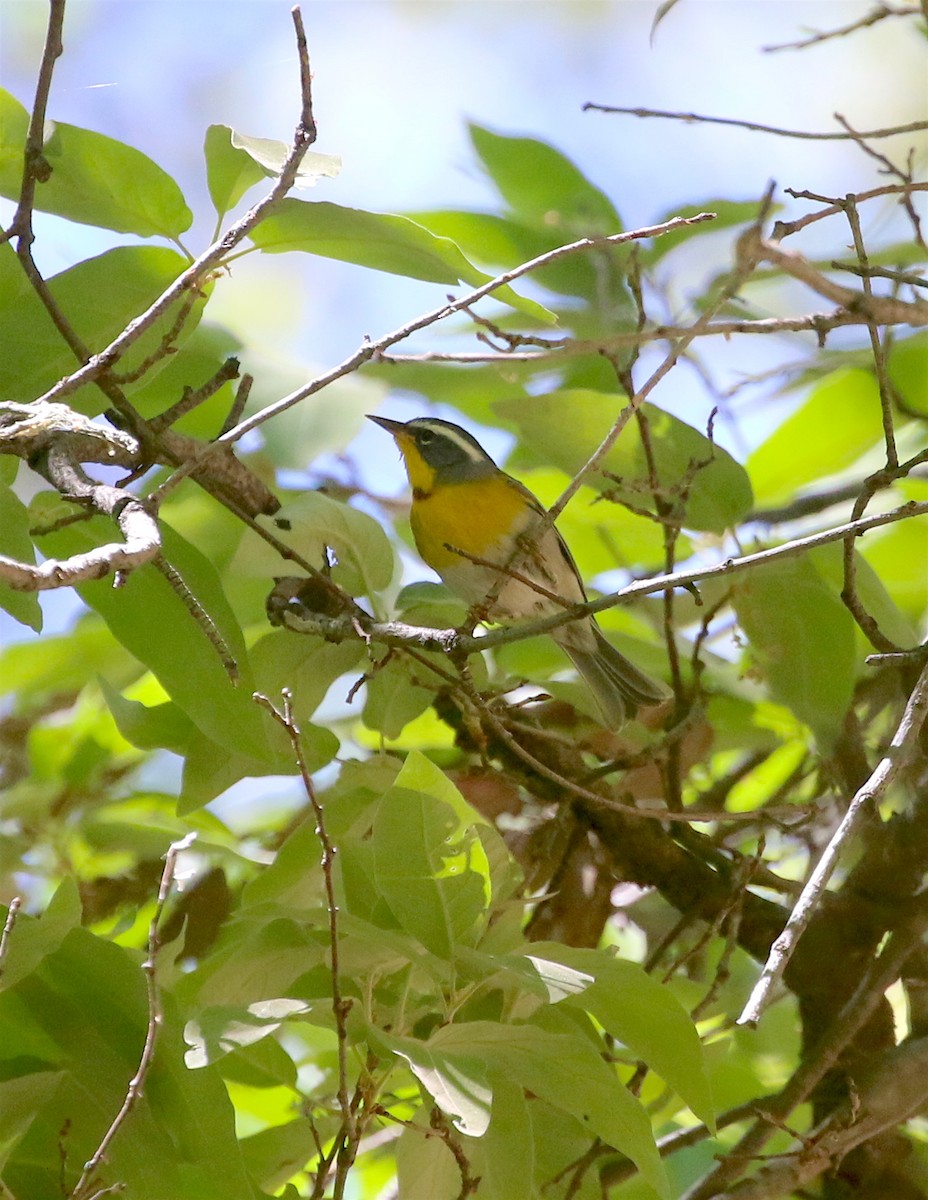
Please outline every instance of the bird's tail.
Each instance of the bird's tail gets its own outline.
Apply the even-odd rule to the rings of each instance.
[[[589,649],[564,641],[561,644],[594,695],[609,727],[616,728],[635,715],[639,707],[655,706],[663,702],[668,694],[665,688],[642,672],[627,658],[612,646],[595,622],[591,622],[590,627],[595,636],[595,646]]]

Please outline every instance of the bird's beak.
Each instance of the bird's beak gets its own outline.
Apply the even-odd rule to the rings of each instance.
[[[375,415],[367,414],[367,418],[384,429],[395,438],[403,434],[406,430],[405,423]]]

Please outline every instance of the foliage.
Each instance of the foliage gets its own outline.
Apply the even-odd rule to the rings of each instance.
[[[549,637],[493,631],[483,654],[448,653],[428,632],[458,628],[463,606],[435,583],[401,588],[402,505],[373,503],[356,476],[286,497],[279,511],[263,498],[276,469],[310,458],[322,442],[293,409],[261,410],[263,446],[227,436],[236,399],[229,333],[209,321],[210,299],[223,286],[223,251],[116,356],[59,389],[81,361],[110,345],[193,263],[179,241],[193,218],[176,182],[140,151],[101,134],[58,122],[42,146],[32,203],[21,205],[0,253],[1,436],[51,392],[78,417],[100,417],[137,440],[128,497],[157,497],[158,555],[112,578],[86,573],[74,580],[82,606],[70,628],[0,652],[3,892],[12,905],[0,951],[0,1179],[5,1197],[47,1200],[102,1195],[118,1183],[128,1199],[395,1194],[407,1200],[726,1194],[751,1157],[726,1154],[754,1120],[753,1101],[771,1103],[751,1151],[790,1146],[788,1128],[832,1121],[854,1132],[853,1100],[897,1043],[884,991],[897,978],[924,977],[914,898],[928,853],[917,818],[924,807],[927,749],[914,730],[896,757],[908,772],[874,789],[881,811],[798,943],[785,982],[757,1031],[733,1026],[816,849],[855,793],[866,787],[901,719],[925,656],[907,655],[923,634],[927,607],[924,282],[891,270],[841,298],[856,277],[786,257],[760,197],[693,204],[647,245],[582,241],[623,231],[614,202],[576,167],[567,151],[473,126],[474,154],[500,193],[498,211],[387,214],[283,197],[246,227],[250,253],[309,253],[438,284],[429,329],[448,316],[447,286],[493,292],[492,320],[471,305],[459,335],[479,332],[492,347],[407,358],[367,345],[289,399],[327,420],[327,449],[345,450],[356,432],[356,405],[340,407],[333,384],[356,371],[374,407],[385,385],[514,436],[506,467],[549,505],[575,480],[576,492],[559,522],[583,576],[608,597],[622,582],[683,569],[683,587],[637,586],[635,608],[612,604],[600,618],[610,637],[670,688],[670,699],[621,731],[608,731]],[[719,331],[748,340],[779,318],[802,359],[770,383],[769,395],[801,389],[790,414],[738,457],[717,443],[712,419],[701,422],[663,410],[643,366],[668,370]],[[120,544],[97,490],[60,487],[47,440],[29,452],[0,441],[0,565],[73,558]],[[220,224],[286,167],[291,148],[212,125],[205,139],[205,177]],[[171,245],[120,245],[73,265],[44,287],[28,248],[32,210]],[[904,1104],[887,1123],[901,1164],[889,1185],[886,1152],[850,1140],[818,1169],[881,1173],[885,1193],[928,1169]],[[0,92],[0,194],[21,201],[31,113]],[[672,329],[657,329],[664,280],[681,254],[700,254],[711,267]],[[42,630],[37,596],[15,576],[0,574],[0,605],[25,627]],[[857,247],[857,267],[880,261],[918,271],[927,257],[917,224],[910,245]],[[293,556],[308,577],[270,627],[263,606]],[[795,279],[837,305],[833,319],[790,310]],[[915,936],[891,979],[879,976],[882,939]],[[246,820],[221,820],[215,801],[237,785],[252,798]],[[310,152],[297,172],[302,184],[337,174],[337,162]],[[164,906],[160,861],[193,831]],[[820,1086],[815,1046],[838,1038],[838,1068]],[[860,540],[838,528],[871,513],[899,509]],[[807,1088],[772,1099],[804,1060]],[[619,420],[628,420],[608,453],[584,467]],[[826,334],[852,325],[848,349],[826,349]],[[770,551],[740,570],[721,566],[745,551]],[[147,1033],[156,1052],[131,1088]],[[914,1046],[924,1032],[920,1007],[907,1018]],[[810,546],[778,551],[790,539],[826,532]],[[224,431],[231,450],[197,458]],[[81,1178],[115,1121],[112,1144]]]

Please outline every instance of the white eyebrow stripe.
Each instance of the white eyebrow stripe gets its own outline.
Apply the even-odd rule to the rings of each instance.
[[[469,435],[463,434],[436,422],[424,420],[415,427],[422,429],[427,429],[439,436],[451,442],[462,450],[472,462],[481,462],[492,461],[483,449],[471,439]]]

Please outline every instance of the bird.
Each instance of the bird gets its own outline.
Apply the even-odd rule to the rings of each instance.
[[[411,528],[419,555],[480,618],[501,623],[550,615],[586,600],[583,582],[567,545],[537,498],[520,482],[500,469],[478,441],[460,426],[438,418],[420,417],[404,422],[370,414],[367,418],[392,435],[401,453],[412,490]],[[644,673],[610,644],[592,614],[550,630],[550,635],[564,649],[592,693],[609,728],[617,729],[641,707],[657,706],[667,699],[667,690]]]

